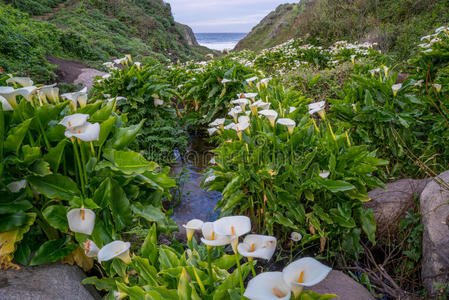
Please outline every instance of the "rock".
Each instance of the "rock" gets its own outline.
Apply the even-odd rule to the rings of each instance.
[[[341,300],[366,300],[375,299],[370,293],[367,289],[347,275],[340,271],[332,270],[328,275],[325,280],[314,286],[303,289],[306,290],[311,290],[317,293],[322,294],[328,293],[329,294],[335,294],[339,296]]]
[[[402,179],[386,185],[386,189],[376,188],[368,193],[368,197],[372,199],[371,201],[365,203],[365,208],[373,208],[374,216],[377,226],[376,236],[381,236],[385,234],[392,233],[396,231],[398,223],[403,217],[406,211],[415,206],[416,202],[413,197],[415,195],[420,195],[430,179],[415,180],[413,179]]]
[[[93,286],[85,286],[80,282],[87,276],[77,267],[56,263],[30,267],[23,267],[19,270],[0,271],[0,300],[71,300],[75,299],[84,300],[102,299],[95,290]]]
[[[98,76],[102,76],[106,74],[108,73],[106,73],[95,69],[89,68],[84,68],[80,70],[82,71],[81,72],[78,77],[74,80],[74,84],[79,84],[86,87],[89,91],[91,89],[94,83],[94,77]]]
[[[420,202],[421,207],[422,223],[424,227],[423,236],[423,249],[422,276],[423,284],[427,291],[432,294],[436,292],[433,282],[445,283],[449,283],[449,223],[448,219],[449,215],[449,207],[448,203],[449,197],[449,186],[440,183],[442,182],[449,183],[449,171],[445,171],[427,185],[421,195]]]

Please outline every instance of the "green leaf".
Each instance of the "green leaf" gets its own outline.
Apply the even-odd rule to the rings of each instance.
[[[154,285],[158,285],[157,278],[157,273],[158,273],[155,267],[151,265],[148,259],[135,256],[132,260],[131,264],[133,268],[137,273],[139,276],[139,280],[141,285],[147,285],[145,284]]]
[[[319,179],[320,182],[325,188],[334,193],[355,189],[355,186],[345,181],[339,180],[320,179],[322,178]]]
[[[57,145],[57,146],[51,148],[46,155],[43,156],[44,160],[48,162],[50,165],[53,172],[57,172],[62,159],[65,147],[67,143],[67,139],[62,139]]]
[[[118,150],[127,147],[136,137],[139,131],[143,125],[145,121],[146,120],[142,120],[139,124],[128,127],[117,129],[111,141],[111,147]]]
[[[54,205],[46,208],[42,213],[48,223],[55,228],[63,232],[67,232],[69,228],[68,223],[67,217],[67,213],[69,209],[70,208],[65,206],[59,205]]]
[[[30,263],[30,265],[37,265],[45,263],[54,262],[58,261],[65,257],[75,250],[78,246],[69,242],[71,237],[67,236],[67,238],[63,238],[58,240],[52,240],[48,241],[41,245],[41,246],[36,252],[33,258]]]
[[[34,120],[31,118],[26,120],[17,126],[13,128],[9,131],[5,141],[4,144],[4,150],[18,153],[21,145],[25,136],[27,133],[32,120]]]
[[[358,208],[357,212],[359,216],[363,231],[364,231],[368,238],[374,245],[376,244],[375,237],[376,227],[376,223],[374,217],[373,211],[370,207],[370,209]]]
[[[158,254],[157,243],[158,238],[157,235],[157,229],[156,224],[153,224],[149,231],[147,236],[145,239],[141,249],[143,257],[148,258],[152,265],[154,265],[157,261]]]
[[[131,208],[134,213],[139,216],[142,217],[148,221],[157,223],[158,227],[161,230],[168,233],[178,229],[176,222],[170,218],[169,218],[162,212],[160,208],[150,205],[145,205],[145,206],[138,202],[134,203],[136,204],[131,205]]]
[[[179,266],[179,259],[176,253],[170,248],[166,246],[161,246],[159,250],[159,256],[158,258],[160,266],[160,270],[169,269],[174,268]]]
[[[81,194],[76,183],[69,177],[58,174],[53,174],[42,177],[34,176],[29,177],[28,180],[29,182],[36,190],[50,199],[58,198],[62,200],[70,201],[75,199],[75,197],[81,197]]]
[[[118,282],[116,282],[117,287],[119,291],[127,294],[130,299],[135,300],[144,300],[145,298],[145,292],[141,287],[137,286],[129,287],[122,283]]]
[[[29,216],[23,211],[17,211],[19,212],[1,215],[0,216],[0,232],[5,232],[19,227],[27,223],[29,219]]]
[[[137,174],[141,174],[145,172],[149,172],[153,171],[158,167],[157,163],[148,161],[139,153],[131,151],[116,151],[111,149],[109,150],[105,150],[104,153],[105,158],[109,160],[113,164],[106,165],[115,171],[119,171],[125,174],[129,175],[137,173]],[[96,168],[99,169],[103,167],[103,164],[98,164]]]
[[[110,102],[109,102],[99,110],[95,111],[91,116],[90,118],[90,122],[95,123],[93,122],[98,122],[100,123],[106,121],[111,115],[114,104],[114,102],[112,101]]]
[[[103,145],[110,133],[116,121],[117,117],[116,116],[112,116],[114,117],[111,117],[100,124],[100,129],[99,140],[95,142],[96,147],[97,146],[99,146]]]
[[[36,161],[30,169],[35,175],[40,176],[44,176],[52,174],[51,170],[50,169],[50,164],[42,159],[41,159],[37,161]]]
[[[84,285],[89,284],[94,285],[96,289],[101,290],[112,291],[110,292],[117,290],[117,288],[116,283],[114,278],[102,278],[100,279],[96,277],[88,277],[84,279],[83,278],[82,282]]]

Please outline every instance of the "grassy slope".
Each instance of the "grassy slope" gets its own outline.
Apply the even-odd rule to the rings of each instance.
[[[350,1],[344,0],[322,0],[306,1],[302,0],[298,5],[298,9],[295,18],[290,18],[291,11],[283,10],[283,16],[276,16],[277,20],[284,18],[292,21],[285,26],[290,29],[281,31],[273,38],[269,37],[276,30],[277,23],[265,19],[251,31],[249,35],[238,46],[238,50],[246,48],[254,50],[260,50],[266,45],[272,46],[293,38],[303,37],[310,42],[320,38],[325,44],[344,39],[352,41],[365,41],[378,42],[382,50],[391,52],[401,59],[407,59],[416,48],[413,44],[419,42],[419,37],[449,22],[449,0],[354,0]]]
[[[44,56],[50,55],[83,61],[89,65],[99,67],[103,61],[107,61],[112,57],[119,57],[129,53],[140,60],[154,58],[160,61],[172,61],[198,58],[210,51],[203,47],[196,46],[194,36],[185,36],[189,31],[182,25],[175,22],[171,13],[171,8],[161,0],[72,0],[65,1],[59,0],[46,0],[42,1],[26,0],[0,0],[0,26],[0,40],[8,42],[0,46],[0,66],[7,72],[17,72],[24,75],[30,75],[42,80],[51,80],[54,76],[52,67],[45,63]],[[30,17],[20,11],[35,15],[45,15],[42,17]],[[12,4],[16,9],[3,4]]]

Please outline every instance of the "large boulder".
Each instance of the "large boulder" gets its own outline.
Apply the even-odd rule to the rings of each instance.
[[[423,179],[419,180],[409,179],[402,179],[386,185],[386,189],[376,188],[368,193],[368,197],[372,200],[365,203],[365,207],[373,209],[375,219],[377,226],[377,236],[381,236],[390,233],[394,233],[397,229],[398,223],[404,216],[405,212],[416,205],[416,201],[414,199],[414,195],[419,196],[429,181],[431,179]]]
[[[307,290],[311,290],[317,293],[322,294],[335,294],[339,296],[341,300],[373,300],[375,299],[368,290],[347,275],[340,271],[332,270],[328,275],[325,280],[314,286],[304,289]]]
[[[427,291],[432,294],[436,292],[433,282],[444,283],[449,283],[449,223],[448,219],[449,215],[449,170],[438,176],[428,184],[422,193],[420,199],[422,222],[424,227],[423,236],[423,249],[422,276],[423,284]]]
[[[93,300],[101,298],[92,286],[85,286],[80,282],[87,276],[77,267],[57,263],[30,267],[23,267],[19,270],[0,271],[0,300],[70,300],[74,299],[85,300]]]

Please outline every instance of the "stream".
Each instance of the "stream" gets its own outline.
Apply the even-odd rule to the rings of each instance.
[[[209,166],[209,162],[214,155],[210,152],[214,147],[208,144],[207,139],[197,136],[191,136],[186,153],[182,156],[175,150],[176,163],[172,165],[171,174],[173,177],[177,177],[181,174],[185,181],[181,183],[180,198],[180,202],[175,206],[172,218],[179,224],[184,224],[190,220],[195,218],[205,221],[213,221],[217,219],[219,212],[214,210],[215,205],[222,197],[221,193],[216,191],[211,191],[201,188],[201,182],[204,176],[203,171]]]

